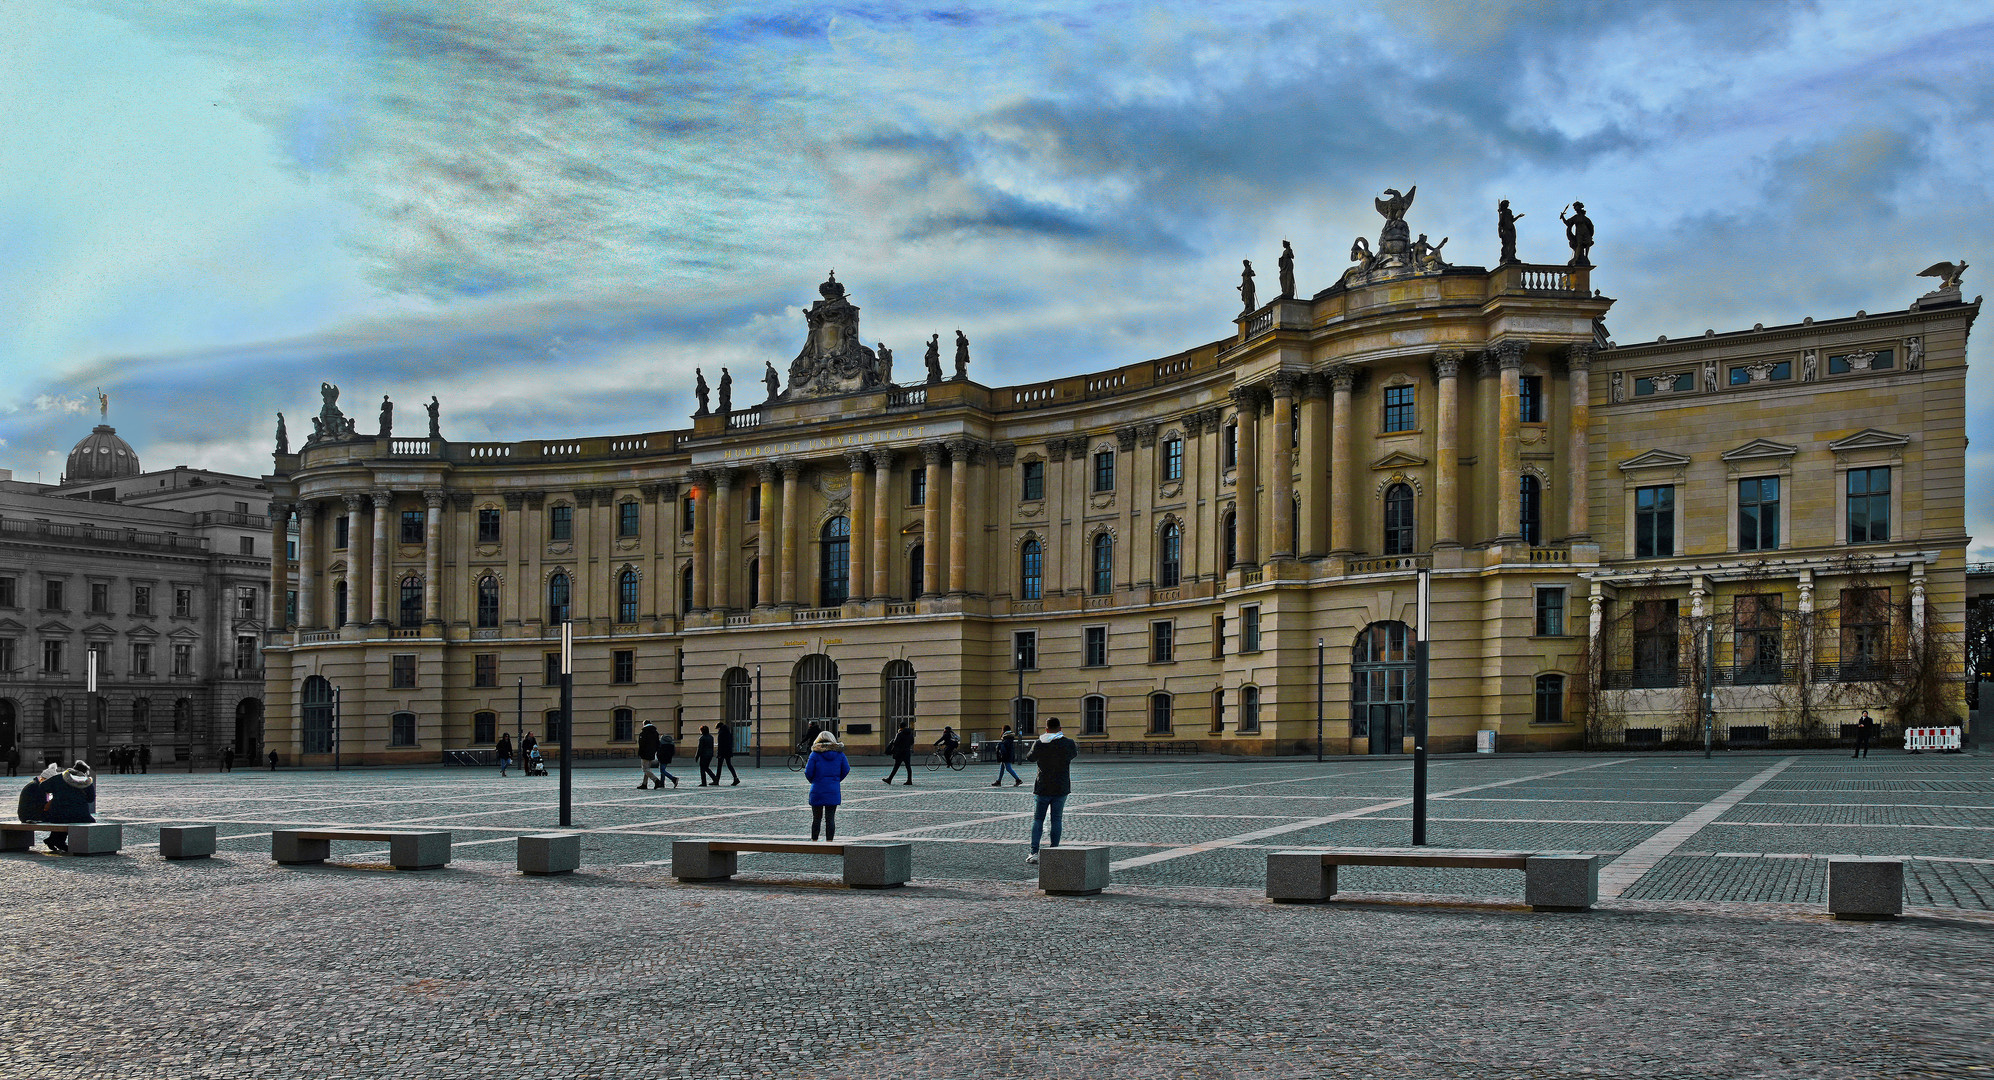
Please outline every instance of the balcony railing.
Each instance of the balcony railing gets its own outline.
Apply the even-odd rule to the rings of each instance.
[[[831,621],[841,618],[843,614],[843,607],[821,607],[823,608],[797,610],[794,614],[793,621],[798,622]]]
[[[894,408],[919,406],[925,404],[927,397],[927,387],[896,387],[888,391],[887,407]]]
[[[200,511],[196,516],[197,523],[204,525],[220,525],[264,529],[269,527],[269,520],[266,516],[234,511],[216,511]]]
[[[1431,556],[1424,554],[1414,554],[1355,560],[1350,561],[1346,566],[1346,575],[1382,573],[1414,572],[1431,566]]]

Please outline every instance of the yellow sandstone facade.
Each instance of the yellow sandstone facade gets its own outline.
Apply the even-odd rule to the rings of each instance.
[[[786,389],[755,408],[700,414],[689,429],[492,443],[356,435],[329,398],[309,444],[275,458],[273,535],[296,515],[298,564],[272,569],[274,596],[295,573],[298,616],[268,646],[268,743],[294,761],[328,761],[335,689],[342,761],[428,761],[521,727],[559,745],[551,662],[565,618],[576,640],[574,746],[582,754],[628,754],[642,722],[689,735],[725,719],[770,751],[786,752],[809,720],[835,722],[859,751],[877,750],[899,720],[992,736],[1014,715],[1031,727],[1054,715],[1083,743],[1157,743],[1242,755],[1314,752],[1338,754],[1406,751],[1418,578],[1431,577],[1431,747],[1465,751],[1485,729],[1506,749],[1701,739],[1698,707],[1709,685],[1717,741],[1831,737],[1862,708],[1964,716],[1957,661],[1924,644],[1958,634],[1964,611],[1965,352],[1978,305],[1943,289],[1906,310],[1628,346],[1610,343],[1582,249],[1569,266],[1447,267],[1390,215],[1380,244],[1329,290],[1251,307],[1225,338],[1176,355],[1027,386],[992,387],[943,374],[932,342],[926,383],[894,384],[890,356],[858,343],[858,310],[835,280],[824,283]],[[1919,663],[1943,669],[1936,691],[1917,696]]]

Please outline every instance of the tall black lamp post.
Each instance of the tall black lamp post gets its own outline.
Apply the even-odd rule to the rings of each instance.
[[[1316,713],[1317,735],[1316,760],[1321,763],[1324,759],[1324,639],[1319,636],[1317,645],[1318,655],[1316,690]]]
[[[574,755],[572,713],[572,696],[573,628],[571,620],[562,623],[562,641],[560,657],[560,688],[561,746],[562,753],[559,786],[559,825],[564,828],[572,826],[572,763]]]
[[[1430,570],[1420,570],[1418,580],[1415,657],[1414,750],[1414,788],[1412,814],[1413,846],[1426,845],[1426,801],[1428,777],[1428,758],[1427,754],[1430,612]]]

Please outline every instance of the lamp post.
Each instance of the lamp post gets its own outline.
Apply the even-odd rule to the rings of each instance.
[[[335,771],[340,771],[340,746],[343,733],[342,688],[334,687],[334,694],[332,729],[332,754]]]
[[[1418,580],[1415,650],[1414,753],[1412,822],[1413,846],[1426,845],[1426,825],[1428,706],[1430,599],[1430,570],[1420,570]]]
[[[1013,729],[1021,736],[1028,734],[1024,729],[1022,723],[1022,704],[1024,700],[1024,672],[1025,668],[1024,639],[1020,636],[1014,634],[1014,665],[1016,672],[1016,687],[1011,712]]]
[[[517,678],[516,695],[516,720],[518,741],[522,743],[524,735],[523,726],[523,675]]]
[[[1703,722],[1704,758],[1711,759],[1714,721],[1715,638],[1712,626],[1707,624],[1701,628],[1703,661],[1703,684],[1700,704]]]
[[[573,625],[570,620],[562,623],[560,689],[561,742],[562,752],[559,786],[559,825],[564,828],[572,826],[572,763],[574,755],[572,713],[572,697]]]
[[[1316,759],[1320,764],[1324,759],[1324,639],[1319,636],[1317,644],[1318,656],[1316,688],[1316,710],[1317,736]]]
[[[87,655],[86,696],[86,758],[95,765],[97,761],[95,733],[96,698],[98,687],[98,651],[94,648],[90,648],[85,651]]]
[[[759,726],[762,715],[762,666],[758,663],[755,670],[755,701],[753,735],[755,750],[755,766],[758,770],[761,766],[762,749]]]

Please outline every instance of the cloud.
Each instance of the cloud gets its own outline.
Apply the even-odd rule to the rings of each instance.
[[[88,413],[91,404],[90,400],[80,397],[70,397],[47,394],[42,394],[35,397],[30,404],[31,408],[39,413],[53,413],[67,415]]]

